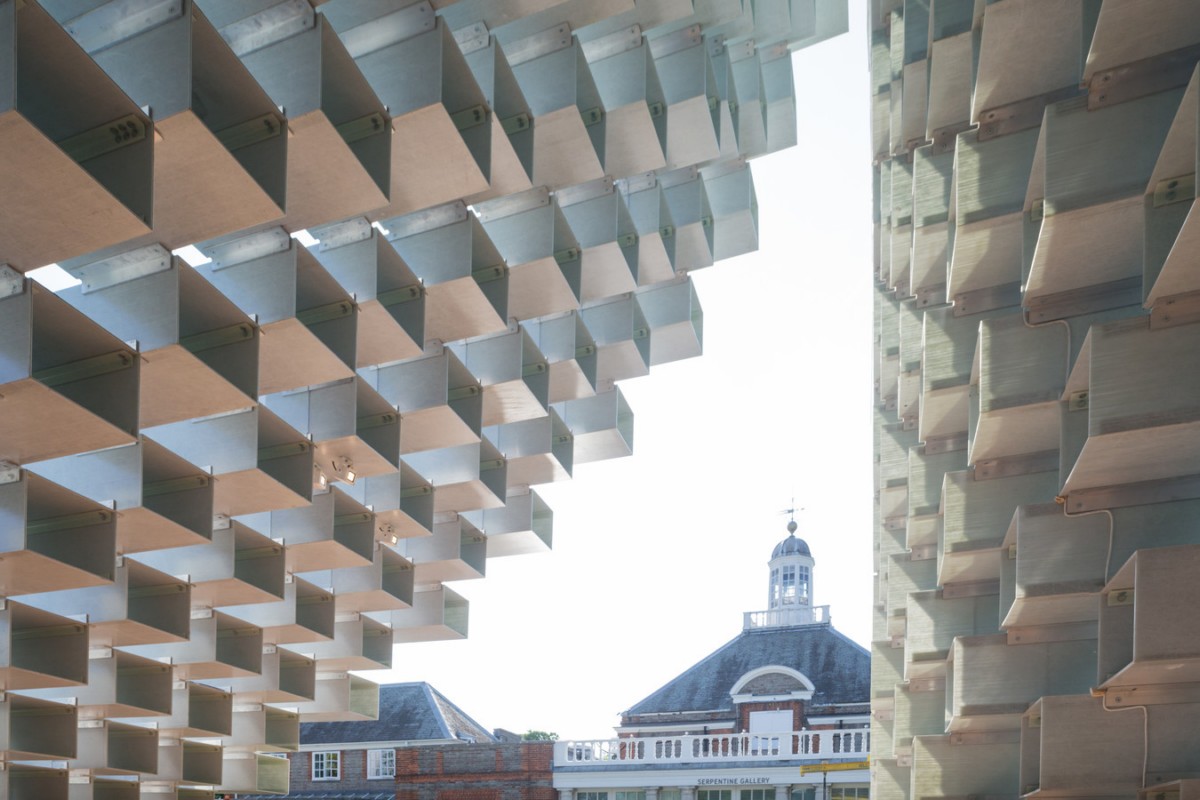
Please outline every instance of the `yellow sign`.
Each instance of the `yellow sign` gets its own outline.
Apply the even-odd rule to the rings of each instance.
[[[846,762],[825,762],[817,764],[807,765],[800,766],[801,775],[805,775],[814,773],[818,773],[867,769],[871,766],[869,759],[864,761]]]

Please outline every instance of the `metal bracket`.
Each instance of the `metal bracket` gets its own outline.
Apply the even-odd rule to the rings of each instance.
[[[506,268],[504,264],[496,265],[473,271],[471,275],[477,284],[483,284],[502,279],[506,276],[507,272]]]
[[[185,4],[182,0],[164,0],[154,3],[147,3],[142,0],[118,0],[98,6],[87,12],[64,23],[63,27],[90,56],[101,50],[134,37],[153,28],[183,16]]]
[[[339,33],[339,37],[349,53],[355,59],[434,29],[436,24],[434,10],[428,0],[423,0]]]
[[[974,468],[974,480],[979,481],[1053,471],[1059,469],[1059,450],[1043,451],[977,461]]]
[[[354,309],[353,303],[348,300],[340,300],[324,305],[298,311],[295,316],[297,320],[306,326],[314,325],[351,316]]]
[[[978,117],[979,131],[978,140],[982,142],[1001,136],[1040,126],[1046,106],[1081,95],[1081,90],[1075,86],[1068,86],[1037,97],[1029,98],[1006,105],[984,110]]]
[[[180,338],[179,344],[191,353],[195,354],[242,342],[252,340],[254,336],[254,327],[248,323],[237,323],[233,325]]]
[[[420,298],[422,293],[421,286],[418,284],[380,292],[376,296],[376,300],[385,307],[390,307],[415,300]]]
[[[484,124],[489,120],[490,113],[485,105],[478,104],[457,112],[450,114],[450,118],[457,130],[464,131],[478,126]]]
[[[131,351],[119,350],[113,352],[90,357],[67,363],[34,371],[32,377],[48,387],[53,388],[57,386],[97,377],[129,368],[135,363],[135,356]]]
[[[286,127],[286,122],[273,113],[267,113],[241,123],[236,124],[223,129],[214,134],[220,143],[228,150],[232,152],[279,136]]]
[[[480,221],[486,223],[546,207],[550,204],[550,197],[548,189],[542,186],[480,203],[473,207]]]
[[[1155,185],[1153,196],[1153,207],[1158,208],[1175,203],[1194,200],[1196,192],[1196,176],[1194,172],[1189,174],[1162,180]]]
[[[1066,496],[1066,505],[1071,513],[1125,507],[1135,505],[1144,505],[1188,499],[1200,498],[1200,474],[1114,486],[1091,488],[1073,491]]]
[[[603,108],[599,106],[595,106],[587,109],[580,109],[580,115],[586,128],[591,127],[603,121],[605,113]]]
[[[138,279],[150,275],[169,270],[172,264],[172,256],[163,246],[154,244],[97,261],[75,268],[70,272],[82,282],[81,293],[86,294]]]
[[[308,453],[311,451],[311,444],[306,441],[298,441],[260,448],[257,450],[257,459],[258,463]]]
[[[936,129],[931,132],[932,155],[941,155],[955,150],[958,136],[963,133],[972,129],[974,125],[969,121],[963,121]]]
[[[612,57],[640,47],[643,41],[641,26],[636,24],[629,27],[581,44],[586,60],[591,63]]]
[[[290,235],[281,227],[275,227],[270,229],[219,243],[205,246],[201,249],[212,261],[209,268],[214,271],[255,260],[271,255],[287,252],[291,246]]]
[[[270,46],[315,27],[315,10],[306,0],[284,0],[255,14],[224,26],[217,31],[239,57]]]
[[[1131,605],[1134,605],[1135,597],[1135,591],[1131,587],[1130,589],[1110,590],[1106,595],[1106,605],[1110,607]]]
[[[79,164],[146,139],[149,123],[138,114],[128,114],[114,121],[70,137],[57,143],[60,149]]]
[[[569,23],[563,23],[556,26],[509,43],[505,46],[504,51],[510,66],[515,67],[570,46],[573,37]]]
[[[1200,321],[1200,292],[1190,292],[1160,299],[1156,301],[1150,311],[1150,329],[1155,330]]]
[[[1081,390],[1070,393],[1067,406],[1068,410],[1072,412],[1079,411],[1084,411],[1088,409],[1089,405],[1089,390]]]
[[[142,489],[142,498],[156,496],[207,487],[210,483],[209,477],[204,475],[192,475],[176,478],[144,483]]]
[[[384,413],[362,416],[358,417],[356,421],[356,430],[360,431],[383,427],[393,424],[399,420],[399,415],[394,412],[384,412]]]
[[[1126,64],[1094,74],[1088,84],[1087,106],[1090,111],[1188,84],[1200,55],[1200,45],[1192,45],[1187,47]]]
[[[18,295],[23,293],[25,285],[25,276],[6,263],[0,263],[0,299]]]
[[[309,233],[319,241],[319,251],[323,252],[367,240],[372,236],[372,224],[364,217],[356,217],[350,219],[318,227],[310,228]]]
[[[373,112],[360,118],[341,123],[336,126],[336,130],[346,144],[352,144],[361,140],[386,132],[388,128],[387,122],[382,112]]]
[[[953,312],[955,317],[970,315],[998,309],[1019,306],[1021,302],[1021,286],[1019,282],[1015,282],[961,293],[953,297]]]
[[[1133,277],[1077,289],[1027,299],[1026,303],[1028,318],[1031,323],[1040,323],[1129,306],[1142,304],[1142,276]]]
[[[389,231],[387,238],[391,241],[442,228],[465,221],[468,215],[467,206],[463,201],[457,200],[447,204],[426,209],[389,220],[385,224]]]
[[[653,58],[657,60],[700,44],[702,40],[701,27],[698,23],[652,39],[650,45]]]
[[[490,44],[491,38],[490,32],[486,24],[481,21],[454,31],[451,33],[464,56],[485,48]]]
[[[88,511],[84,512],[37,520],[27,520],[26,525],[27,534],[34,535],[53,533],[65,530],[70,530],[112,522],[114,518],[113,513],[106,511]]]
[[[521,112],[501,120],[501,126],[506,135],[511,136],[529,129],[532,123],[530,114],[525,112]]]

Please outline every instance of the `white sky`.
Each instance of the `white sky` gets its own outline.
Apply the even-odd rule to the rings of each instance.
[[[620,383],[636,417],[633,457],[577,466],[571,481],[536,488],[554,510],[554,547],[551,553],[489,560],[485,580],[454,582],[453,589],[471,600],[468,640],[400,645],[390,672],[366,673],[379,682],[427,680],[486,728],[557,731],[563,739],[611,737],[620,713],[741,632],[742,611],[761,610],[767,605],[767,563],[773,545],[786,535],[784,510],[795,496],[801,535],[813,549],[815,603],[830,604],[835,628],[868,647],[871,629],[872,403],[871,181],[865,20],[861,3],[850,2],[852,32],[794,55],[800,143],[790,150],[752,162],[760,209],[760,250],[694,273],[704,316],[704,356],[653,368],[648,377]]]

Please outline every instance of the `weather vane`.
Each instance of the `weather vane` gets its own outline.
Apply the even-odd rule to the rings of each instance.
[[[789,533],[795,533],[798,526],[795,520],[795,515],[798,511],[802,513],[805,509],[803,507],[797,508],[795,502],[794,496],[791,501],[791,507],[783,510],[779,513],[789,515],[789,521],[787,527]]]

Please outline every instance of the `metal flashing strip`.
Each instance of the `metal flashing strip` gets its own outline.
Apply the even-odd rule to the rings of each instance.
[[[71,273],[82,282],[81,293],[87,294],[168,270],[172,267],[172,256],[165,248],[158,244],[154,244],[122,253],[72,269]]]
[[[1140,306],[1143,300],[1142,275],[1137,275],[1129,278],[1026,299],[1028,321],[1035,324],[1130,306]]]
[[[50,388],[97,377],[129,368],[135,363],[135,354],[126,350],[119,350],[98,355],[34,371],[31,377]]]
[[[232,152],[279,136],[286,127],[286,122],[274,113],[269,113],[232,125],[214,133],[219,142],[228,150]]]
[[[434,29],[436,25],[434,10],[428,0],[423,1],[405,7],[339,33],[339,37],[352,58],[356,59]]]
[[[356,422],[356,430],[360,431],[383,427],[394,423],[399,420],[399,415],[395,412],[385,412],[383,413],[361,416],[357,417]]]
[[[511,136],[526,130],[530,128],[532,124],[532,118],[530,113],[522,112],[500,120],[500,124],[505,134]]]
[[[571,45],[573,37],[569,23],[564,23],[512,42],[505,46],[504,51],[510,66],[515,67],[528,62],[563,49]]]
[[[1200,43],[1098,72],[1093,75],[1087,86],[1088,110],[1106,107],[1166,90],[1187,85],[1200,58]]]
[[[916,307],[925,309],[946,304],[946,297],[947,287],[944,282],[934,285],[918,288],[915,294],[916,302]]]
[[[1045,108],[1049,105],[1080,96],[1082,91],[1078,86],[1068,86],[1040,95],[1005,105],[983,110],[976,121],[979,126],[978,140],[982,142],[1005,135],[1040,126],[1042,122]]]
[[[400,491],[400,497],[402,500],[416,497],[427,496],[431,494],[433,490],[431,486],[419,486],[415,487],[403,488]]]
[[[6,263],[0,261],[0,299],[6,298],[18,295],[24,293],[25,283],[25,279],[24,275]]]
[[[955,317],[971,315],[1004,308],[1020,306],[1021,300],[1021,285],[1019,281],[960,293],[953,297],[953,312]]]
[[[472,271],[471,276],[477,284],[483,284],[502,279],[507,276],[507,267],[503,264],[499,264],[477,270]]]
[[[185,7],[185,0],[110,0],[64,23],[63,27],[90,56],[106,48],[135,37],[144,32],[183,16]]]
[[[1200,498],[1200,474],[1113,486],[1089,488],[1069,492],[1063,499],[1068,511],[1072,513],[1104,509],[1110,509],[1138,505],[1148,505],[1179,500]]]
[[[641,174],[618,179],[615,181],[615,185],[623,195],[629,195],[654,188],[657,184],[657,177],[655,173],[651,172]]]
[[[450,401],[462,400],[479,394],[481,390],[479,386],[473,384],[460,387],[456,387],[448,389],[447,394],[447,400]]]
[[[1086,640],[1097,639],[1099,622],[1093,620],[1047,625],[1015,626],[1007,628],[1007,644],[1014,645]]]
[[[932,144],[932,155],[938,155],[950,152],[955,150],[958,136],[975,128],[974,124],[968,120],[940,127],[930,132],[930,140]]]
[[[57,142],[58,147],[74,161],[81,163],[146,139],[149,126],[147,120],[138,114],[127,114],[117,119]]]
[[[283,0],[252,15],[224,26],[217,31],[239,58],[265,48],[315,27],[315,9],[305,0]]]
[[[1200,702],[1200,682],[1110,686],[1104,687],[1105,707],[1109,709],[1161,705],[1193,705]],[[1175,796],[1176,800],[1180,797],[1176,791]]]
[[[585,58],[589,63],[606,59],[640,47],[643,41],[641,26],[636,24],[596,39],[581,44]]]
[[[948,584],[940,590],[942,599],[950,599],[994,595],[998,594],[1000,590],[1000,584],[999,579],[986,580]]]

